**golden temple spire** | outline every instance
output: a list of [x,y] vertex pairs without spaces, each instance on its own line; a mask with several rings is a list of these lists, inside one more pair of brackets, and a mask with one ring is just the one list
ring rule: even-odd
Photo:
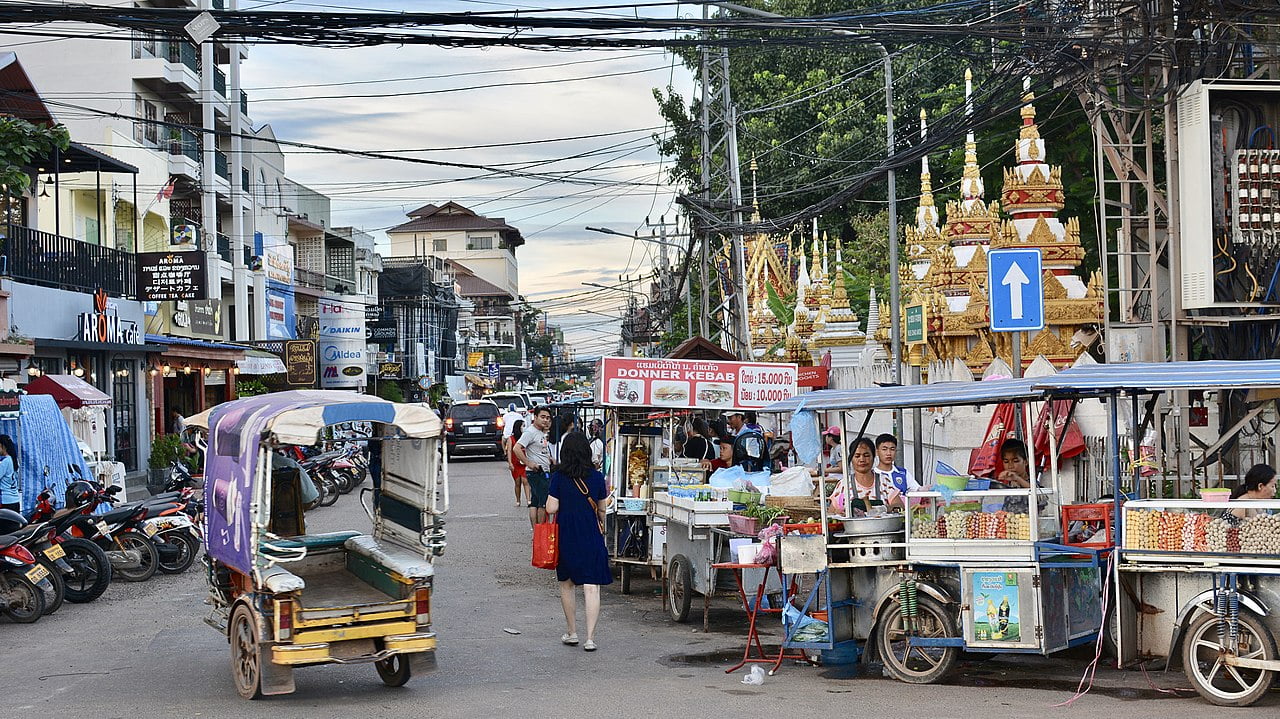
[[837,240],[836,245],[836,262],[834,270],[834,278],[832,284],[832,302],[831,304],[834,309],[850,309],[845,282],[841,243]]
[[759,222],[761,218],[760,210],[758,201],[757,180],[757,176],[758,164],[756,158],[753,156],[750,166],[752,185],[752,196],[753,222]]
[[[931,175],[928,156],[926,153],[921,159],[920,200],[916,215],[917,223],[917,231],[922,235],[936,234],[938,216],[931,185]],[[920,111],[920,137],[923,144],[927,137],[927,112],[923,107]]]
[[[964,167],[961,183],[961,191],[963,202],[967,209],[973,209],[974,201],[981,202],[984,196],[984,187],[981,175],[981,169],[978,163],[976,139],[972,126],[966,134]],[[965,112],[967,121],[972,123],[973,109],[973,78],[971,70],[966,69],[965,76]]]

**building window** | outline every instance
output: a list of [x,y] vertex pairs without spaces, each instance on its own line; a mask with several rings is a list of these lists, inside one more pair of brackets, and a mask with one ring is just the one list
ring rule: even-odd
[[144,119],[135,121],[134,130],[134,137],[137,142],[154,146],[158,144],[159,132],[157,123],[158,117],[158,109],[156,105],[145,100],[140,96],[135,96],[135,116]]
[[126,471],[135,471],[137,467],[137,427],[140,419],[137,415],[135,361],[117,359],[112,361],[112,390],[113,404],[112,408],[115,460],[125,465]]
[[468,250],[489,250],[494,248],[494,238],[490,236],[488,237],[473,237],[468,239]]
[[446,252],[448,248],[447,245],[447,238],[437,238],[432,240],[433,246],[433,252]]
[[114,234],[114,242],[117,249],[128,252],[135,252],[134,217],[134,206],[130,203],[121,201],[116,204]]

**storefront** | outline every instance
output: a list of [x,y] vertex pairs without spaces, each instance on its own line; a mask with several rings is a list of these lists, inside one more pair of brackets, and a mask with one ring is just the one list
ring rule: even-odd
[[139,302],[108,297],[102,292],[91,294],[16,283],[9,284],[12,332],[30,338],[33,344],[33,354],[27,358],[25,370],[19,373],[18,380],[25,383],[45,375],[70,375],[82,379],[113,399],[107,417],[105,458],[121,463],[129,474],[144,470],[150,450],[150,429],[144,408],[148,405],[145,383],[141,380],[149,365],[149,357],[163,350],[163,346],[145,343],[142,332],[143,310]]
[[235,345],[188,338],[147,334],[147,342],[166,345],[149,369],[154,400],[154,424],[163,433],[172,433],[177,429],[176,416],[187,417],[226,401],[236,398],[236,379],[239,373],[237,362],[245,358],[245,348]]

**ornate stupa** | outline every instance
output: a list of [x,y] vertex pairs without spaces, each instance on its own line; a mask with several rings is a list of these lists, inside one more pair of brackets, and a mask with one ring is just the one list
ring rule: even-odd
[[[1016,148],[1017,166],[1005,170],[1002,197],[1008,219],[1001,217],[1001,202],[986,202],[973,131],[967,134],[959,200],[949,202],[939,244],[914,255],[929,236],[929,221],[936,213],[926,158],[922,164],[921,202],[915,227],[908,230],[910,265],[902,269],[905,304],[923,304],[928,332],[927,345],[907,354],[913,364],[962,361],[977,377],[997,356],[1012,363],[1010,335],[991,332],[988,303],[987,250],[1004,247],[1035,247],[1042,250],[1045,270],[1046,329],[1023,341],[1023,363],[1028,364],[1039,354],[1059,367],[1072,363],[1084,348],[1071,346],[1071,337],[1078,328],[1103,321],[1102,278],[1096,273],[1087,282],[1075,273],[1084,254],[1080,245],[1078,221],[1073,218],[1063,222],[1056,217],[1064,206],[1061,170],[1045,163],[1046,149],[1035,122],[1035,111],[1029,91],[1022,114],[1022,127]],[[966,112],[972,113],[972,74],[966,71]],[[876,339],[886,332],[880,327]]]
[[866,342],[866,336],[861,329],[858,316],[851,308],[844,279],[844,265],[841,244],[837,241],[834,277],[830,283],[831,289],[830,301],[822,305],[821,315],[823,322],[821,329],[815,328],[812,345],[815,354],[831,353],[833,366],[853,365]]
[[813,365],[813,357],[808,340],[814,331],[813,316],[807,305],[808,293],[811,288],[810,278],[806,265],[804,253],[800,252],[800,267],[796,284],[796,297],[793,322],[787,329],[787,336],[785,342],[786,361],[805,366]]
[[[928,156],[921,158],[920,202],[916,212],[916,221],[914,226],[907,226],[905,233],[906,249],[912,268],[913,286],[922,281],[939,249],[946,244],[942,237],[938,223],[938,212],[934,202]],[[927,113],[923,108],[920,112],[920,136],[923,142],[927,137]]]

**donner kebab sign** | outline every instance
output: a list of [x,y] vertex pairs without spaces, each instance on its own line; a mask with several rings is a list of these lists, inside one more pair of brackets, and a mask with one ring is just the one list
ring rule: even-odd
[[117,309],[109,300],[105,291],[100,288],[93,296],[94,312],[79,314],[79,337],[81,341],[105,343],[141,344],[137,323],[131,320],[124,320],[119,317]]

